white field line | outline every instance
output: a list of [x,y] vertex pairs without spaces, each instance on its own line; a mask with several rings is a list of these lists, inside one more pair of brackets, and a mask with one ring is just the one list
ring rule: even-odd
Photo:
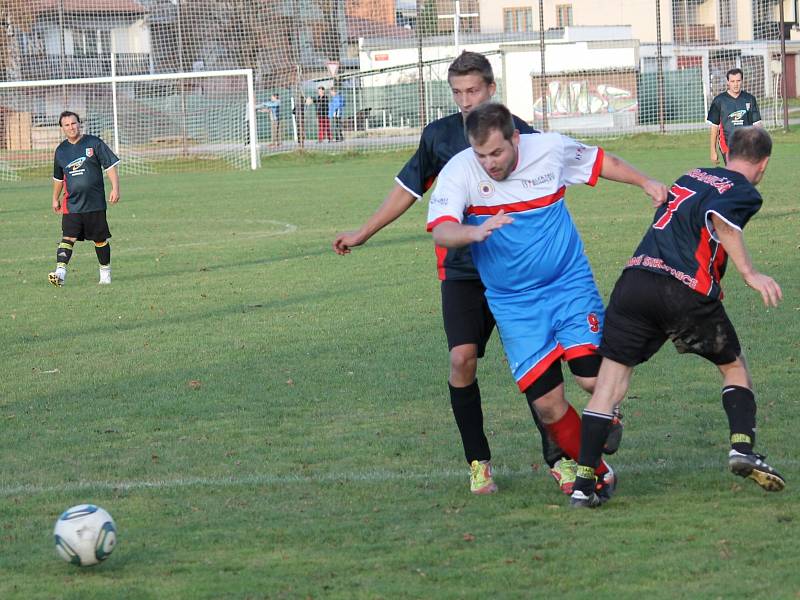
[[[256,485],[327,484],[345,481],[360,483],[380,483],[411,480],[416,481],[468,480],[468,468],[461,469],[438,469],[420,472],[381,470],[354,472],[328,472],[321,474],[309,474],[277,475],[263,474],[238,477],[196,477],[152,480],[79,481],[50,485],[39,485],[19,483],[0,484],[0,497],[5,497],[60,493],[72,493],[86,490],[107,491],[123,491],[153,489],[177,489],[191,487],[209,487],[220,488]],[[651,474],[655,472],[682,471],[686,466],[672,461],[655,460],[627,465],[623,463],[613,463],[623,480],[630,476]],[[494,467],[495,476],[517,478],[543,478],[549,480],[547,470],[543,465],[535,473],[531,468],[515,469],[502,465]],[[718,470],[722,472],[727,471],[723,455],[716,460],[710,459],[692,462],[692,471]],[[778,467],[794,466],[797,461],[783,460]]]
[[[298,230],[298,226],[293,224],[270,220],[259,220],[259,222],[277,225],[284,229],[277,231],[267,231],[237,232],[235,239],[256,239],[291,234]],[[230,239],[218,237],[211,241],[176,243],[170,243],[167,248],[208,247],[213,247],[219,245],[226,245],[230,243]],[[125,246],[120,242],[121,248],[114,247],[113,251],[114,255],[149,252],[155,255],[160,255],[164,252],[158,248],[147,246],[131,247]],[[0,258],[0,264],[9,264],[21,262],[42,262],[52,259],[51,255],[37,257],[15,258]],[[112,236],[111,241],[113,247],[114,241]]]

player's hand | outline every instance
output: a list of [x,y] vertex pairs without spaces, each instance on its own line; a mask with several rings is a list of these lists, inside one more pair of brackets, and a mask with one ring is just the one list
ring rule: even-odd
[[507,224],[513,223],[514,219],[506,214],[502,209],[498,213],[489,218],[480,225],[474,228],[474,242],[481,242],[488,238],[492,233],[493,231],[502,227]]
[[765,306],[770,307],[777,307],[780,300],[782,300],[782,290],[775,280],[768,276],[757,272],[754,272],[744,277],[744,280],[747,286],[755,290],[761,294]]
[[120,197],[119,193],[117,190],[113,189],[112,190],[109,195],[109,203],[114,204],[115,204],[119,201]]
[[337,236],[332,245],[334,252],[340,255],[345,255],[351,252],[351,248],[364,244],[367,241],[356,231],[349,231],[341,233]]
[[651,179],[646,181],[642,187],[646,194],[651,197],[652,201],[653,207],[658,207],[667,201],[668,193],[666,185],[656,180]]
[[719,163],[718,155],[716,151],[716,149],[710,151],[710,159],[712,163],[717,164]]
[[52,202],[52,208],[55,213],[59,213],[61,208],[61,204],[59,199],[53,199]]

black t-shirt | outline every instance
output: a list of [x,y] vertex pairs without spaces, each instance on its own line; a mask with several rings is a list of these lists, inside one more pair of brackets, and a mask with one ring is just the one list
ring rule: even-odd
[[316,113],[318,117],[328,117],[329,99],[328,95],[318,96],[313,99],[316,109]]
[[106,210],[107,205],[105,195],[103,172],[117,164],[120,160],[100,138],[92,135],[83,135],[74,145],[66,139],[55,149],[53,178],[58,181],[63,181],[65,185],[65,197],[62,206],[62,213],[82,213]]
[[729,142],[735,128],[752,125],[762,120],[755,97],[743,90],[735,99],[726,91],[715,97],[709,109],[707,120],[711,124],[720,126],[720,148],[727,154]]
[[[455,155],[469,147],[469,143],[465,132],[463,115],[459,112],[429,123],[423,130],[418,149],[405,165],[396,178],[396,182],[416,197],[420,199],[433,184],[436,178],[447,162]],[[463,280],[480,278],[473,263],[469,246],[456,249],[436,246],[438,275],[440,279]],[[514,115],[515,126],[522,134],[538,132]]]
[[728,254],[716,238],[711,212],[741,231],[753,215],[757,213],[762,204],[762,197],[752,184],[740,173],[723,168],[697,169],[690,171],[675,182],[670,189],[671,201],[657,208],[653,222],[625,268],[641,268],[676,278],[692,289],[711,298],[723,298],[720,283],[726,268]]

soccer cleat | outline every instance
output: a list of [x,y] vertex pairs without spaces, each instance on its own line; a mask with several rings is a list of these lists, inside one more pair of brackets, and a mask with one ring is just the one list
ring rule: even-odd
[[498,489],[493,480],[491,464],[489,461],[480,461],[474,460],[470,465],[470,489],[473,494],[483,495],[495,493]]
[[596,480],[595,485],[595,493],[599,499],[601,505],[610,500],[617,486],[617,476],[611,466],[606,463],[608,470],[602,477]]
[[753,480],[766,491],[780,491],[784,489],[785,485],[785,479],[778,472],[765,462],[765,456],[757,454],[744,454],[732,449],[729,453],[729,469],[735,474],[744,478],[749,478]]
[[621,442],[623,431],[622,415],[618,408],[615,408],[613,414],[613,419],[604,445],[603,452],[608,455],[612,455],[619,449]]
[[565,457],[558,460],[550,469],[550,473],[557,483],[564,494],[569,495],[573,494],[573,489],[577,473],[577,462],[571,459]]
[[66,272],[59,272],[58,270],[48,274],[48,279],[51,284],[56,287],[63,287],[65,282],[65,278]]
[[101,266],[99,270],[100,278],[98,283],[106,285],[111,283],[111,267],[109,266],[105,267]]
[[598,495],[594,491],[587,494],[579,490],[575,490],[570,497],[570,506],[574,508],[595,508],[600,506],[602,502]]

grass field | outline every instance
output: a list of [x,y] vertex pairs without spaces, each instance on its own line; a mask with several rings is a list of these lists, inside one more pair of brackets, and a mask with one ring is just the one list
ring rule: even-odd
[[[745,231],[756,265],[782,283],[785,299],[779,309],[766,310],[730,267],[726,288],[728,306],[753,370],[759,405],[759,448],[788,479],[786,491],[771,495],[725,471],[727,427],[716,370],[696,357],[679,356],[669,346],[636,373],[627,402],[624,446],[613,460],[622,481],[613,501],[598,511],[571,511],[541,464],[539,446],[522,396],[516,392],[495,336],[479,369],[486,420],[501,492],[491,497],[473,497],[446,392],[447,359],[430,236],[424,232],[424,202],[351,256],[337,257],[329,247],[336,232],[358,225],[380,202],[408,153],[342,158],[290,157],[271,159],[259,172],[215,172],[123,178],[122,201],[110,210],[115,283],[100,288],[92,246],[77,244],[65,289],[47,284],[60,231],[58,218],[49,212],[51,181],[45,176],[0,187],[0,358],[0,599],[511,598],[798,598],[797,547],[800,529],[796,487],[800,478],[800,438],[797,434],[800,291],[800,209],[798,205],[800,137],[777,135],[773,161],[761,188],[766,204]],[[596,189],[574,188],[567,195],[604,296],[653,215],[645,198],[634,189],[602,181]],[[63,508],[88,501],[106,507],[118,522],[119,546],[107,563],[81,570],[60,561],[53,550],[52,526]],[[605,146],[665,181],[707,161],[705,137],[651,138],[607,142]],[[579,409],[587,399],[572,385],[567,393]]]

